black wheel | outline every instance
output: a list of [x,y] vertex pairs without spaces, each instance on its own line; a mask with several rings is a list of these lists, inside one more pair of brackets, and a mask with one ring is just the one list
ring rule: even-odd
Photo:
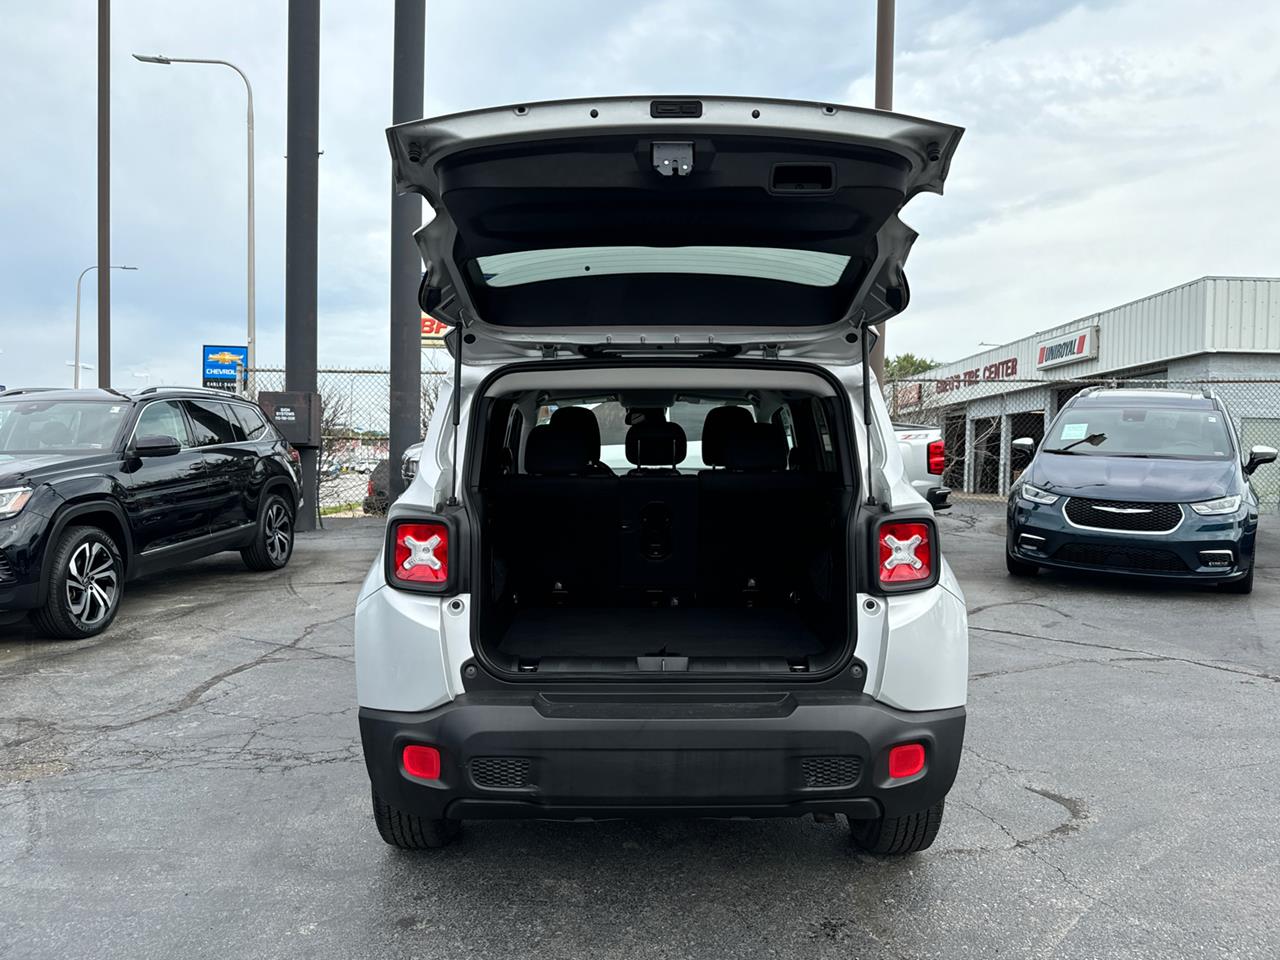
[[64,531],[53,549],[52,572],[46,604],[31,615],[41,634],[62,639],[81,639],[94,636],[108,627],[117,613],[123,590],[124,564],[120,551],[112,537],[99,528],[90,526],[73,526]]
[[278,494],[269,494],[261,505],[257,529],[253,542],[240,553],[245,563],[251,570],[262,571],[276,570],[285,566],[291,557],[294,541],[294,519],[292,507],[284,497]]
[[938,832],[943,816],[945,801],[939,801],[936,805],[925,810],[899,817],[883,817],[872,820],[850,820],[853,842],[868,853],[879,855],[895,855],[915,853],[927,849],[933,842]]
[[436,849],[447,846],[460,832],[460,822],[455,820],[429,819],[399,810],[382,800],[377,793],[372,792],[372,804],[375,823],[382,838],[389,845],[406,850]]
[[1008,573],[1012,576],[1019,577],[1029,577],[1034,576],[1038,573],[1039,569],[1037,565],[1025,562],[1017,559],[1006,551],[1006,565]]

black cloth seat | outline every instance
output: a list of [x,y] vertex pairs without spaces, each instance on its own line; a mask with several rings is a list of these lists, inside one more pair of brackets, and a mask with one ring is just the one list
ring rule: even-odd
[[559,408],[552,413],[548,424],[555,430],[565,432],[578,436],[586,448],[588,460],[588,474],[595,476],[615,476],[614,471],[600,460],[601,440],[599,424],[594,412],[586,407],[569,406]]
[[746,407],[727,405],[710,409],[704,419],[701,440],[701,458],[708,467],[725,467],[727,452],[733,435],[749,428],[755,421],[751,412]]
[[578,432],[541,425],[531,429],[524,448],[524,473],[495,477],[491,498],[496,508],[491,528],[498,544],[498,552],[510,573],[510,589],[525,602],[599,603],[601,595],[616,588],[618,512],[616,477],[593,475],[589,447]]
[[728,433],[724,469],[698,473],[700,540],[699,592],[705,599],[733,603],[756,598],[780,601],[803,589],[810,564],[826,531],[821,522],[826,504],[823,474],[787,470],[788,448],[782,426],[767,422],[756,422]]
[[657,602],[679,601],[681,595],[691,595],[696,586],[698,521],[697,516],[697,477],[681,475],[677,468],[686,456],[687,446],[684,430],[677,424],[649,417],[630,426],[626,438],[627,458],[636,468],[618,480],[620,523],[620,583],[624,590],[646,594]]

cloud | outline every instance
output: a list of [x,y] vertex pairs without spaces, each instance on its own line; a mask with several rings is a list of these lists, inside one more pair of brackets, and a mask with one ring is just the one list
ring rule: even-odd
[[[1280,239],[1280,203],[1270,185],[1280,121],[1273,105],[1280,10],[1260,0],[1210,17],[1188,0],[1160,5],[972,0],[966,3],[899,4],[896,105],[899,110],[966,125],[945,197],[921,196],[905,214],[921,234],[909,266],[914,303],[889,329],[890,349],[957,358],[983,341],[1011,338],[1211,272],[1271,274]],[[221,67],[138,65],[131,51],[230,58],[248,71],[255,91],[259,358],[265,366],[283,361],[284,271],[286,4],[233,0],[198,6],[153,0],[118,0],[113,6],[113,257],[142,269],[112,277],[116,379],[129,386],[131,370],[148,370],[154,382],[194,380],[202,342],[242,342],[244,325],[244,93],[237,76]],[[434,0],[428,5],[425,96],[427,114],[530,100],[625,93],[721,93],[871,103],[875,4],[664,0],[613,5],[580,0]],[[0,152],[0,350],[0,383],[68,381],[75,276],[95,259],[95,3],[75,2],[13,6],[0,33],[0,97],[10,149]],[[390,116],[392,0],[322,7],[319,286],[320,361],[325,365],[386,366],[390,173],[383,131]],[[95,288],[87,283],[83,353],[93,359]]]

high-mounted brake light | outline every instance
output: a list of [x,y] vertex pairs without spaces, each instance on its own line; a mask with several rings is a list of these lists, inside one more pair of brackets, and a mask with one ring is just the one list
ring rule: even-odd
[[944,472],[945,458],[945,442],[941,439],[928,443],[927,448],[927,473],[934,475],[940,475]]
[[395,581],[410,584],[440,585],[447,582],[449,577],[449,528],[441,523],[408,521],[395,523],[392,534],[394,552],[390,572]]
[[882,522],[877,531],[878,579],[881,587],[886,589],[905,588],[932,583],[936,578],[935,539],[932,524],[916,520],[889,521]]

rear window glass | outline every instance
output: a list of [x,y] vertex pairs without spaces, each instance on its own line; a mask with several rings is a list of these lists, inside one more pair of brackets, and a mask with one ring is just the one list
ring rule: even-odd
[[572,277],[629,274],[695,274],[760,278],[818,287],[829,287],[836,284],[849,262],[849,256],[824,252],[761,247],[706,246],[666,247],[619,246],[615,247],[579,247],[516,252],[476,258],[475,263],[488,287],[505,287]]
[[245,439],[252,441],[264,439],[268,432],[267,424],[262,414],[256,409],[243,404],[232,404],[230,408],[237,419],[245,435]]
[[[601,448],[600,461],[616,471],[624,472],[632,466],[626,456],[626,437],[629,427],[626,421],[627,410],[615,400],[580,404],[593,412],[600,430]],[[673,405],[665,409],[665,419],[680,425],[685,432],[687,447],[686,459],[678,466],[682,472],[694,472],[708,468],[701,455],[702,430],[708,411],[722,404],[718,401],[694,402],[679,400]],[[537,425],[548,424],[557,405],[548,405],[538,409]],[[753,408],[747,407],[748,411],[754,416]]]

